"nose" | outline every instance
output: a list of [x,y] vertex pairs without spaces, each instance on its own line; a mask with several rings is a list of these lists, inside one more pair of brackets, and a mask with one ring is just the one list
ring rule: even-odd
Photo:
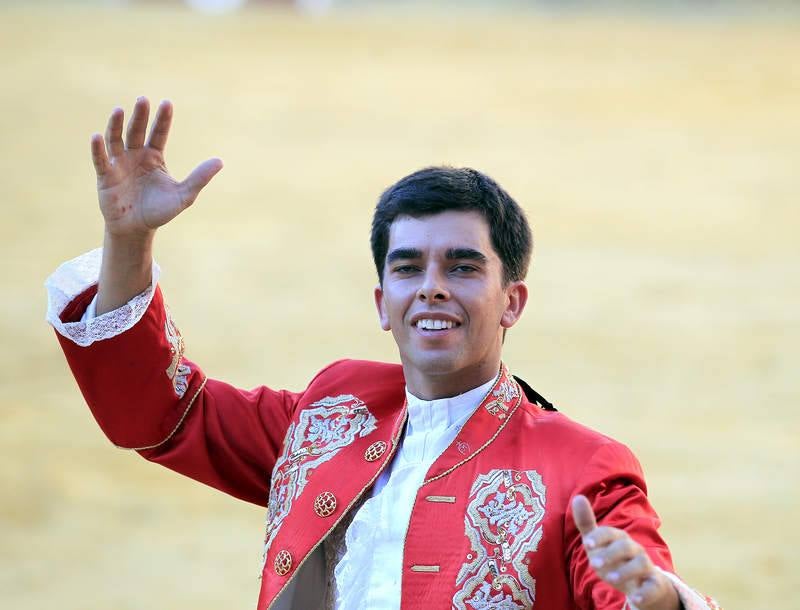
[[417,298],[424,302],[442,302],[450,299],[450,295],[445,282],[440,272],[434,268],[428,268],[424,275],[422,283],[417,291]]

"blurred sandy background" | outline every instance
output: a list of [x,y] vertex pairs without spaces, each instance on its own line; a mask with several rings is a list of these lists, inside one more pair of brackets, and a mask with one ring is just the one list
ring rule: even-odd
[[262,383],[297,389],[330,360],[344,356],[396,360],[392,338],[379,330],[370,295],[375,281],[368,246],[369,214],[382,188],[425,164],[473,165],[495,177],[524,205],[535,228],[536,248],[528,312],[507,342],[506,362],[564,412],[631,445],[642,462],[680,574],[730,609],[797,609],[799,465],[798,364],[800,280],[797,238],[800,136],[800,21],[788,14],[723,10],[705,3],[705,12],[503,10],[349,10],[310,18],[285,9],[212,17],[173,6],[104,7],[84,4],[5,4],[0,7],[0,185],[3,305],[0,357],[0,607],[17,609],[214,609],[255,607],[264,513],[111,447],[91,419],[44,319],[44,278],[62,261],[100,244],[102,231],[87,143],[116,104],[129,110],[137,95],[171,99],[177,111],[166,160],[179,178],[206,156],[220,155],[227,165],[191,210],[161,232],[156,254],[165,270],[162,285],[187,343],[187,354],[209,373],[248,388]]

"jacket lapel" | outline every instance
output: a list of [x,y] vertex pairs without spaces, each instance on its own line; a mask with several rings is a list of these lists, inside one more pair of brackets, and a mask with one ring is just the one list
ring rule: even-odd
[[501,364],[500,372],[495,382],[474,413],[464,425],[454,440],[429,469],[423,485],[445,476],[473,458],[492,443],[506,425],[522,401],[522,392],[518,384],[505,366]]

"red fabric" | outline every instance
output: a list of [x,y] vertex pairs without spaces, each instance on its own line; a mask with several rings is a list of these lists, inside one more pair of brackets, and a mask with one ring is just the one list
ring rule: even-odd
[[[657,532],[660,520],[648,501],[646,486],[638,461],[626,447],[610,440],[597,449],[579,477],[573,496],[579,493],[589,498],[599,524],[623,529],[636,541],[645,548],[654,564],[668,571],[673,572],[671,556],[666,544]],[[574,524],[569,501],[564,518],[564,541],[572,590],[578,607],[583,608],[617,607],[621,596],[612,587],[598,580],[588,564],[587,554],[582,550],[581,536]]]
[[[142,456],[243,500],[266,506],[273,470],[302,413],[324,398],[351,395],[363,403],[375,419],[375,427],[314,468],[267,551],[258,608],[266,609],[296,572],[298,566],[388,464],[405,422],[403,375],[400,366],[360,361],[338,361],[320,372],[303,392],[274,391],[263,386],[247,392],[205,377],[200,368],[188,359],[180,360],[190,368],[185,394],[179,398],[167,371],[175,352],[164,330],[167,317],[159,289],[145,315],[130,331],[83,348],[60,336],[60,342],[80,388],[103,432],[118,446],[138,449]],[[525,561],[535,585],[535,606],[548,610],[568,608],[621,610],[625,597],[599,581],[588,564],[569,510],[571,497],[580,492],[589,498],[601,523],[623,528],[647,549],[655,564],[672,572],[670,553],[657,531],[659,519],[647,500],[645,483],[638,461],[626,447],[557,413],[545,411],[520,394],[519,386],[511,380],[506,401],[494,402],[491,393],[431,469],[417,495],[405,544],[402,595],[402,608],[450,608],[462,587],[455,585],[460,571],[473,553],[466,517],[479,477],[503,471],[524,482],[540,477],[545,491],[537,500],[542,506],[540,539],[513,560]],[[338,506],[336,514],[322,519],[314,513],[314,500],[322,492],[333,492]],[[65,317],[77,320],[91,299],[89,290],[65,309]],[[364,459],[367,448],[382,440],[389,449],[376,461]],[[284,576],[275,571],[280,551],[290,554],[292,567]],[[412,571],[411,567],[439,565],[439,572]],[[456,497],[454,502],[430,502],[429,496]],[[316,445],[304,443],[298,463],[303,464],[305,450],[313,451]],[[490,553],[500,549],[482,541]]]
[[[545,513],[542,523],[543,534],[536,551],[528,554],[530,575],[535,579],[535,605],[539,608],[622,609],[625,602],[623,595],[601,581],[589,566],[570,512],[571,499],[578,493],[588,496],[600,523],[625,529],[646,548],[654,563],[668,571],[673,571],[669,549],[657,531],[659,519],[647,500],[645,483],[638,461],[625,446],[573,422],[560,413],[546,412],[524,400],[519,411],[512,416],[509,424],[479,456],[447,477],[423,486],[419,491],[406,542],[405,564],[442,564],[439,579],[452,586],[471,548],[464,538],[464,517],[469,497],[469,487],[478,475],[493,468],[510,469],[522,472],[534,469],[541,477],[546,489]],[[452,589],[438,590],[440,585],[426,573],[412,573],[403,583],[403,607],[419,607],[444,608],[452,597]],[[427,495],[454,495],[459,499],[456,504],[431,506],[423,501]],[[455,442],[474,432],[474,415]]]

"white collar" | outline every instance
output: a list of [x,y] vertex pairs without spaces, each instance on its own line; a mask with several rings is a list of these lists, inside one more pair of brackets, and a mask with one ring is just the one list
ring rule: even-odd
[[408,428],[406,434],[409,435],[418,432],[426,432],[433,429],[444,430],[455,425],[461,426],[476,409],[490,390],[497,378],[493,377],[492,379],[473,389],[456,396],[431,400],[423,400],[410,393],[406,386],[406,394],[408,409]]

